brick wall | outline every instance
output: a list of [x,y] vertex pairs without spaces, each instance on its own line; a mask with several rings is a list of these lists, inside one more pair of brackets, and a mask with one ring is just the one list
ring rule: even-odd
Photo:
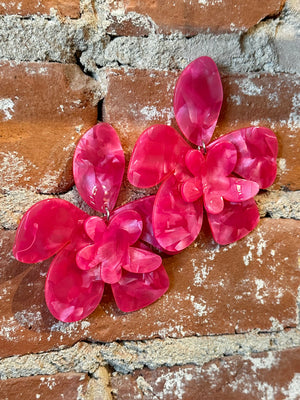
[[[0,343],[0,397],[4,399],[142,399],[186,400],[195,399],[266,399],[300,399],[300,270],[299,266],[300,170],[299,165],[300,129],[300,57],[300,6],[298,0],[143,0],[71,0],[9,1],[0,3]],[[118,131],[127,161],[136,139],[144,129],[154,123],[176,124],[172,108],[173,89],[180,71],[193,59],[203,55],[213,56],[221,73],[224,90],[224,101],[215,136],[249,125],[264,125],[274,130],[279,140],[278,173],[275,183],[256,197],[262,218],[258,227],[249,236],[229,246],[217,246],[207,232],[201,234],[195,243],[178,255],[163,259],[170,278],[170,288],[166,295],[149,307],[127,315],[118,310],[108,289],[96,311],[82,322],[68,324],[59,322],[52,317],[45,304],[43,291],[49,260],[34,266],[16,262],[11,253],[16,228],[23,213],[33,204],[41,199],[58,196],[86,209],[73,185],[71,165],[74,148],[82,134],[99,120],[107,121]],[[145,191],[134,190],[125,180],[118,200],[119,204],[144,195]]]

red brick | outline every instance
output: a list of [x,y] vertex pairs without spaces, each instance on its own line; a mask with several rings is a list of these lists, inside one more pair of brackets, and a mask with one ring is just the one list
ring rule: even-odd
[[[224,89],[224,99],[221,112],[213,139],[221,135],[236,129],[252,125],[259,125],[268,127],[274,130],[279,140],[279,167],[277,177],[272,189],[277,189],[282,187],[292,190],[300,190],[300,165],[299,158],[300,136],[300,126],[297,122],[296,97],[300,87],[300,81],[292,75],[279,74],[275,75],[264,74],[259,76],[250,75],[223,76],[222,81]],[[175,83],[178,77],[178,72],[167,72],[136,70],[131,70],[127,72],[114,70],[110,72],[109,77],[108,93],[104,102],[104,120],[112,124],[117,130],[128,158],[137,139],[144,129],[155,123],[167,123],[178,129],[173,113],[172,103]],[[127,196],[123,195],[122,201]]]
[[36,376],[12,379],[4,380],[0,380],[0,388],[1,398],[7,400],[14,400],[18,399],[27,400],[31,400],[40,399],[38,400],[77,399],[82,398],[86,392],[89,379],[86,375],[78,373],[64,373],[66,374],[61,374],[41,376]]
[[273,352],[255,354],[250,357],[244,357],[237,356],[225,358],[208,363],[201,367],[190,365],[180,367],[160,368],[153,371],[147,369],[135,371],[132,375],[114,375],[111,380],[112,388],[117,400],[136,400],[140,399],[147,400],[158,399],[171,400],[175,399],[186,400],[196,399],[215,400],[251,400],[266,399],[275,400],[292,399],[296,400],[300,398],[299,374],[300,370],[300,348],[271,353]]
[[187,336],[235,333],[258,329],[262,331],[276,330],[286,327],[295,327],[297,322],[297,291],[300,284],[300,273],[298,263],[299,221],[263,219],[256,230],[246,238],[232,245],[221,247],[215,244],[206,227],[196,243],[178,255],[165,258],[163,262],[170,276],[170,289],[163,297],[149,307],[126,315],[118,310],[108,288],[100,305],[92,315],[82,322],[71,324],[58,323],[50,314],[46,307],[44,299],[44,283],[49,261],[35,265],[25,265],[14,260],[11,255],[14,232],[8,231],[0,231],[1,248],[0,253],[0,357],[42,351],[63,345],[67,346],[80,340],[104,341],[145,339],[160,336],[182,337]]
[[77,65],[67,65],[52,63],[28,63],[16,64],[4,62],[0,64],[0,78],[1,82],[0,95],[0,173],[1,187],[11,189],[19,187],[24,187],[37,191],[48,193],[54,193],[64,191],[71,187],[73,183],[72,168],[72,159],[75,145],[81,135],[97,121],[97,108],[93,102],[94,80],[83,74]]
[[8,0],[0,3],[0,15],[10,15],[15,14],[23,16],[28,16],[37,14],[42,15],[49,15],[52,9],[56,10],[60,15],[72,18],[79,18],[80,14],[80,0],[17,0],[19,1]]
[[[179,31],[187,35],[194,35],[201,31],[208,30],[216,32],[229,32],[233,30],[245,31],[256,24],[266,16],[278,14],[282,8],[285,1],[281,0],[253,0],[249,2],[242,0],[218,0],[214,1],[204,0],[199,1],[195,0],[188,1],[184,0],[167,0],[163,1],[155,0],[146,0],[142,1],[136,0],[114,0],[111,5],[112,11],[121,9],[130,19],[130,12],[137,13],[149,18],[157,25],[157,32],[169,34],[175,31]],[[133,21],[131,28],[126,32],[123,28],[123,19],[112,18],[112,24],[110,30],[115,34],[136,35],[143,34],[139,25]]]

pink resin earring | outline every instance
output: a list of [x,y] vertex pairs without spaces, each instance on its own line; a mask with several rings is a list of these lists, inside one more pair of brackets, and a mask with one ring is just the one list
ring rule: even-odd
[[164,125],[151,126],[144,131],[136,143],[129,165],[128,178],[133,185],[142,188],[152,187],[162,182],[155,199],[152,218],[154,235],[160,246],[168,252],[179,252],[191,244],[199,234],[205,209],[214,239],[218,243],[224,245],[237,241],[254,229],[259,221],[259,213],[254,198],[260,189],[266,188],[274,182],[276,175],[276,160],[278,148],[276,135],[266,127],[249,127],[232,132],[209,144],[217,122],[223,99],[223,92],[220,76],[216,65],[210,57],[200,57],[187,66],[180,76],[175,89],[174,102],[174,111],[177,123],[183,134],[197,149],[188,144],[172,127]]
[[125,312],[134,311],[147,306],[155,301],[165,293],[169,285],[169,280],[160,256],[151,252],[144,243],[156,244],[152,234],[151,216],[154,202],[153,196],[135,201],[113,211],[119,192],[123,176],[125,163],[123,151],[117,134],[110,125],[102,123],[93,127],[80,139],[74,155],[73,168],[75,183],[82,198],[93,208],[106,216],[90,216],[67,201],[60,199],[51,199],[38,202],[25,213],[18,228],[13,251],[15,257],[20,261],[27,263],[37,263],[55,255],[48,271],[45,288],[46,303],[51,313],[59,320],[69,322],[83,319],[95,310],[102,298],[105,283],[110,284],[118,307]]
[[150,246],[171,254],[181,251],[192,243],[199,234],[205,210],[215,241],[223,245],[239,240],[255,228],[259,220],[259,213],[254,198],[260,188],[266,188],[272,184],[276,175],[277,138],[272,131],[263,127],[249,127],[232,132],[209,144],[221,109],[223,93],[219,72],[213,60],[208,57],[201,57],[192,62],[182,73],[175,88],[174,109],[176,120],[183,134],[193,145],[188,144],[172,127],[164,125],[151,126],[143,132],[136,144],[129,164],[128,179],[133,185],[144,188],[162,183],[156,195],[142,198],[114,210],[122,181],[125,163],[123,151],[117,134],[109,124],[101,123],[92,128],[80,139],[74,155],[73,168],[75,183],[81,196],[89,206],[99,212],[101,216],[90,216],[67,201],[55,198],[38,202],[25,213],[18,228],[13,253],[18,260],[27,263],[36,263],[55,255],[48,272],[45,289],[46,302],[51,313],[59,320],[68,322],[81,320],[95,310],[102,298],[105,283],[110,284],[118,307],[125,312],[134,311],[153,303],[168,290],[169,281],[160,256],[150,251]]

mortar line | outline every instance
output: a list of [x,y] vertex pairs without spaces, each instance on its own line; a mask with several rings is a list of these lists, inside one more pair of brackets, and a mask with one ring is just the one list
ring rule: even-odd
[[[75,372],[93,374],[100,366],[109,367],[120,373],[129,373],[145,367],[154,369],[165,366],[172,367],[190,364],[201,366],[213,360],[230,356],[247,356],[270,351],[274,352],[293,348],[300,347],[300,331],[296,328],[292,328],[287,331],[260,333],[255,331],[244,333],[234,334],[179,338],[153,339],[134,341],[111,342],[107,343],[99,342],[90,343],[86,341],[80,341],[73,345],[62,349],[53,349],[46,352],[7,357],[0,360],[0,379],[5,379],[41,375],[53,375],[58,373]],[[153,355],[159,353],[159,357]]]

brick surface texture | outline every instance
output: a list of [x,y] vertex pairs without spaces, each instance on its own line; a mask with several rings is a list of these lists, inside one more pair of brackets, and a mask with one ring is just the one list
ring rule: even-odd
[[219,400],[243,400],[274,399],[278,400],[299,398],[300,348],[272,353],[263,353],[243,358],[238,356],[228,358],[208,363],[201,367],[189,365],[183,367],[161,368],[154,371],[148,370],[137,370],[130,376],[115,375],[112,379],[113,391],[119,400],[137,400],[141,399],[148,400],[155,398],[167,400],[179,399],[184,400],[196,399]]
[[[124,10],[126,14],[135,13],[143,15],[151,20],[156,27],[159,33],[170,33],[178,30],[186,35],[193,35],[199,32],[199,30],[212,30],[221,32],[239,30],[246,30],[254,25],[267,16],[278,14],[281,9],[284,2],[281,0],[253,0],[250,2],[239,0],[208,1],[210,0],[176,0],[178,1],[168,0],[163,1],[155,0],[147,0],[145,1],[133,0],[112,1],[111,6],[112,10]],[[127,34],[122,24],[115,21],[112,25],[116,34]],[[131,27],[127,33],[133,34],[137,34],[141,33],[140,28]]]
[[17,1],[9,0],[0,3],[0,15],[10,15],[15,14],[23,16],[28,16],[36,14],[43,15],[48,15],[52,12],[56,12],[60,15],[72,18],[78,18],[80,15],[80,0],[21,0]]
[[60,398],[65,399],[77,399],[85,395],[89,378],[85,374],[67,373],[66,374],[62,374],[38,376],[15,379],[5,380],[0,381],[0,390],[2,399],[12,400],[18,398],[27,399],[55,400]]
[[57,193],[65,191],[73,185],[72,167],[72,160],[75,144],[86,129],[97,122],[97,108],[93,102],[95,85],[91,79],[83,74],[77,65],[65,65],[53,63],[28,63],[16,64],[4,62],[0,64],[0,77],[1,81],[0,98],[0,144],[1,148],[0,157],[0,177],[3,189],[27,188],[44,193]]
[[[0,225],[0,398],[10,400],[21,399],[140,400],[300,400],[300,272],[299,261],[300,225],[300,101],[300,67],[296,49],[300,48],[299,34],[300,6],[298,0],[171,0],[162,1],[110,0],[21,0],[0,2]],[[82,201],[74,186],[72,162],[75,146],[85,131],[100,121],[110,123],[119,135],[126,159],[126,168],[135,143],[144,129],[154,124],[168,124],[178,130],[172,105],[175,84],[182,69],[192,60],[203,55],[213,56],[220,70],[224,93],[223,105],[212,140],[240,128],[250,126],[266,126],[275,132],[279,145],[277,177],[273,185],[256,197],[261,217],[258,227],[245,238],[229,246],[219,246],[214,242],[206,218],[199,236],[193,244],[179,254],[162,258],[170,280],[170,287],[166,294],[147,308],[127,314],[119,311],[107,284],[100,305],[85,320],[69,324],[58,321],[48,311],[44,297],[44,286],[51,259],[34,265],[19,263],[12,255],[15,230],[23,213],[37,201],[51,197],[63,198],[94,214]],[[158,187],[140,190],[129,184],[125,174],[117,205],[157,192]]]

